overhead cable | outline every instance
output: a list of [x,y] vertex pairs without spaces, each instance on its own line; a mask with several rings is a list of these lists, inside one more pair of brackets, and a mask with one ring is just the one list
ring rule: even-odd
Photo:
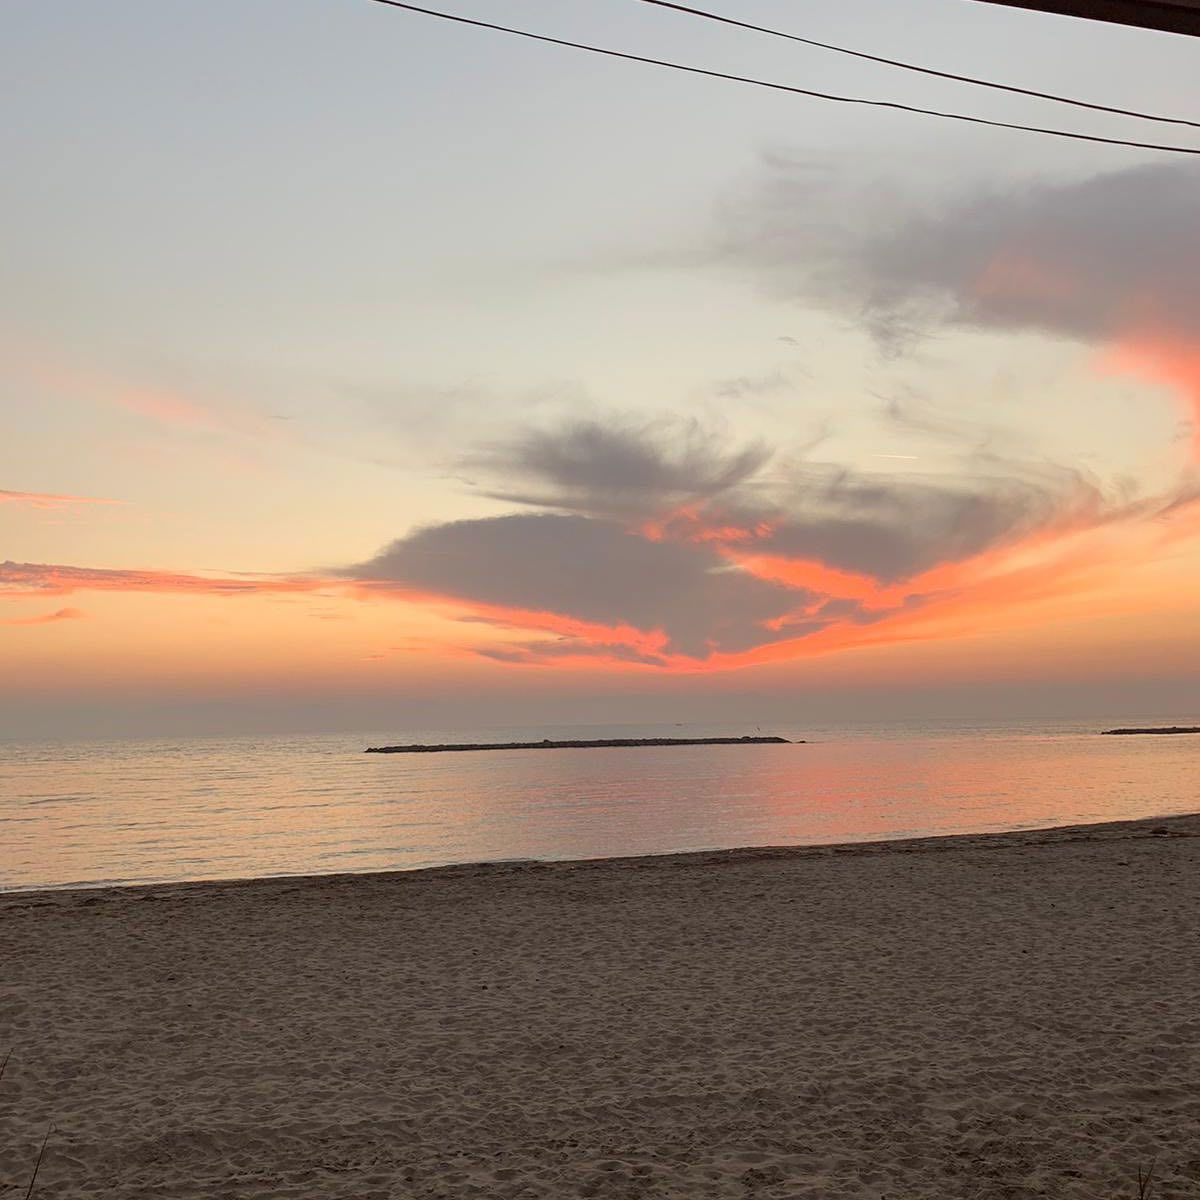
[[454,23],[485,29],[543,43],[565,47],[603,56],[660,67],[689,74],[725,80],[782,92],[839,103],[889,109],[991,127],[1014,130],[1085,142],[1193,156],[1200,155],[1200,147],[1178,146],[1102,136],[1075,131],[996,120],[954,112],[925,108],[894,101],[845,96],[651,57],[551,36],[417,5],[403,0],[372,0],[372,2]]
[[721,14],[668,0],[637,0],[643,3],[743,29],[752,31],[857,58],[935,77],[1095,111],[1163,123],[1200,128],[1200,121],[1196,121],[1110,106],[966,75],[957,74],[865,52],[741,20]]

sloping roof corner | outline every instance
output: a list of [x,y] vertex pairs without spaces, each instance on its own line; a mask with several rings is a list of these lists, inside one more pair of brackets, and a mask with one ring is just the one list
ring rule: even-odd
[[982,0],[987,2],[1055,14],[1109,22],[1200,37],[1200,0]]

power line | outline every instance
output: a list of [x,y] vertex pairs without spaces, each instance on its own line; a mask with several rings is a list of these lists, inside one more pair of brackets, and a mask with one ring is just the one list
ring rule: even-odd
[[857,58],[935,77],[1105,113],[1200,129],[1200,122],[1114,107],[970,76],[939,70],[881,56],[766,27],[670,0],[640,0],[640,2],[748,30]]
[[986,126],[1034,133],[1073,140],[1139,149],[1200,156],[1200,148],[1150,143],[1101,136],[1066,130],[1001,121],[947,111],[923,108],[894,101],[877,100],[833,94],[679,63],[564,39],[424,7],[401,0],[371,0],[383,5],[456,23],[490,30],[543,43],[571,48],[599,55],[661,67],[690,74],[736,82],[767,89],[840,103],[890,109]]

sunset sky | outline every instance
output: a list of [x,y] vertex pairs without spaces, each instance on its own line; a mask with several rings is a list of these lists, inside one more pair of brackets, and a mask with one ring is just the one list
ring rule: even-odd
[[[1200,712],[1200,160],[839,105],[533,44],[357,0],[260,0],[253,4],[66,0],[8,11],[0,53],[8,88],[0,293],[0,736],[648,720]],[[1198,120],[1194,40],[953,0],[729,0],[720,9],[750,21],[924,65],[1147,112]],[[558,36],[812,88],[1140,141],[1200,146],[1200,128],[1138,121],[923,77],[622,0],[446,0],[447,9]]]

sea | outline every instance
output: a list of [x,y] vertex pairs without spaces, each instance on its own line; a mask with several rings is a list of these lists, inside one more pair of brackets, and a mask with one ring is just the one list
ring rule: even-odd
[[[859,726],[613,725],[384,730],[347,734],[0,742],[0,890],[14,890],[410,869],[483,861],[564,860],[754,846],[805,845],[1010,830],[1161,816],[1200,810],[1200,736],[1100,737],[1109,726],[1195,722],[1127,716],[1081,722],[1040,723],[902,722]],[[365,755],[367,746],[402,743],[481,742],[579,738],[743,736],[786,736],[794,744],[500,751],[422,755]]]

